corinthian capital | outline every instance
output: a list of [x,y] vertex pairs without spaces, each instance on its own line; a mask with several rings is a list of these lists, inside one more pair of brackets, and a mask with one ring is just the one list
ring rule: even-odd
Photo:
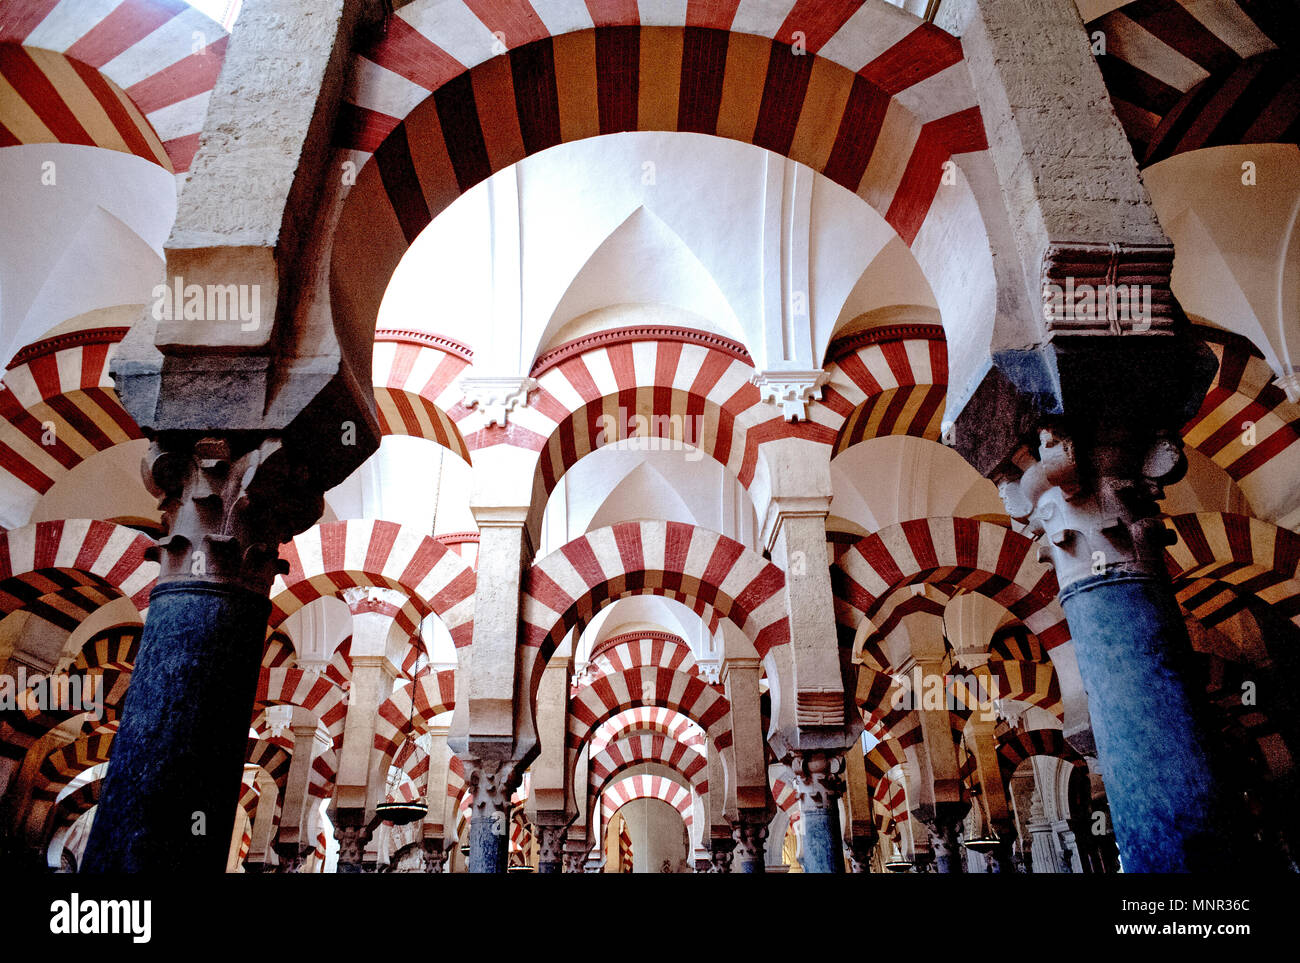
[[278,557],[279,545],[313,524],[323,512],[323,499],[306,468],[273,437],[234,432],[224,435],[202,435],[186,432],[167,432],[155,438],[141,467],[145,486],[158,498],[167,532],[159,541],[154,556],[161,566],[159,581],[205,581],[238,585],[261,594],[268,593],[276,575],[288,568]]
[[1042,537],[1049,548],[1061,589],[1087,577],[1113,573],[1159,575],[1163,573],[1162,551],[1169,539],[1159,516],[1157,500],[1163,496],[1164,487],[1182,477],[1186,467],[1181,441],[1174,433],[1157,432],[1145,435],[1112,430],[1081,438],[1054,427],[1042,427],[1039,432],[1037,459],[1029,464],[1018,479],[1002,479],[999,489],[1010,516],[1025,524],[1031,534]]
[[793,751],[787,760],[795,779],[795,787],[802,808],[829,808],[845,792],[845,760],[843,751],[816,749],[818,750]]
[[[467,791],[470,795],[472,810],[475,816],[496,813],[506,814],[513,786],[514,764],[509,760],[487,758],[483,759],[463,759]],[[501,832],[506,832],[503,819]]]

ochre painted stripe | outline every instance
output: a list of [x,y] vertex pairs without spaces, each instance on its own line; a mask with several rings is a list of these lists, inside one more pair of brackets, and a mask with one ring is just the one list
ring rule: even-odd
[[94,146],[94,141],[76,118],[75,114],[26,48],[0,46],[0,72],[13,86],[27,103],[33,107],[42,122],[59,142]]
[[593,30],[554,37],[553,46],[562,141],[569,142],[597,135],[601,132],[600,115],[597,99],[591,92],[597,90],[596,35]]
[[828,162],[839,132],[841,120],[856,77],[840,66],[822,58],[815,58],[802,108],[789,150],[790,158],[820,172]]
[[683,53],[683,31],[678,28],[651,27],[641,30],[639,74],[641,80],[637,108],[637,123],[640,130],[663,131],[676,131],[680,112],[679,97],[682,75]]
[[773,45],[767,39],[741,34],[732,34],[728,40],[725,76],[716,127],[716,135],[747,142],[751,141],[757,126],[762,99],[761,93]]

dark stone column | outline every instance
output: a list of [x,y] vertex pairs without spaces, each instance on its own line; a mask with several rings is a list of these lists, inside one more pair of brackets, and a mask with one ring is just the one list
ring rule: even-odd
[[471,795],[471,811],[469,837],[468,869],[470,873],[507,873],[510,817],[509,799],[513,786],[513,765],[510,761],[495,759],[464,759],[467,790]]
[[737,818],[732,824],[734,842],[732,871],[745,874],[765,873],[765,846],[768,834],[768,824],[770,817],[764,810],[741,810]]
[[556,824],[539,824],[537,828],[539,843],[539,850],[537,872],[541,874],[560,874],[564,867],[567,826]]
[[151,602],[83,867],[86,872],[225,871],[269,609],[268,591],[279,567],[278,545],[319,518],[322,498],[307,496],[306,478],[294,469],[279,442],[261,437],[201,437],[181,435],[154,442],[145,465],[145,483],[159,498],[168,532],[153,552],[162,565]]
[[1005,480],[1001,487],[1009,512],[1049,543],[1085,691],[1115,830],[1127,872],[1212,872],[1243,866],[1252,858],[1249,842],[1239,830],[1246,820],[1220,778],[1215,744],[1191,685],[1191,644],[1162,560],[1169,539],[1155,506],[1165,484],[1177,480],[1185,469],[1180,440],[1164,433],[1141,435],[1115,425],[1070,433],[1062,427],[1044,427],[1039,432],[1038,457],[1017,481]]
[[803,826],[803,854],[801,860],[804,870],[810,873],[844,873],[842,832],[840,822],[839,801],[845,789],[843,775],[845,760],[842,752],[826,750],[794,752],[788,762],[794,775]]

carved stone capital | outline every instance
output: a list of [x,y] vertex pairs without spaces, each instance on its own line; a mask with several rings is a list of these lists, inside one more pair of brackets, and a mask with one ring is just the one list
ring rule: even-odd
[[336,813],[334,823],[334,835],[339,844],[338,863],[341,871],[361,872],[364,852],[371,835],[370,827],[365,823],[363,810],[340,810]]
[[962,854],[958,840],[956,822],[931,819],[922,823],[928,836],[929,845],[933,863],[933,871],[940,873],[959,873],[963,871]]
[[480,759],[462,759],[465,773],[466,789],[470,796],[473,817],[494,818],[492,814],[501,813],[503,818],[509,812],[510,796],[514,787],[514,763],[509,760],[492,758]]
[[736,819],[732,821],[732,829],[735,846],[732,852],[733,858],[738,857],[742,860],[763,860],[768,832],[768,821],[762,811],[753,812],[742,810]]
[[281,874],[298,873],[308,853],[304,852],[299,848],[297,841],[289,843],[276,843],[273,848],[278,858],[278,863],[274,872]]
[[710,859],[712,867],[708,872],[715,873],[730,873],[733,859],[733,851],[737,842],[732,838],[715,838],[710,841]]
[[845,760],[843,751],[819,749],[803,751],[793,751],[786,761],[793,774],[801,808],[823,809],[832,807],[845,790]]
[[850,872],[856,874],[870,873],[870,861],[878,841],[878,836],[858,836],[848,839],[845,848],[849,863]]
[[447,856],[442,840],[437,838],[425,838],[423,842],[423,867],[426,874],[432,873],[441,874],[445,872],[445,865]]
[[1300,403],[1300,370],[1293,369],[1275,379],[1274,384],[1283,390],[1288,401],[1292,404]]
[[814,400],[820,400],[822,387],[829,379],[829,374],[819,369],[805,370],[779,370],[759,372],[751,376],[751,382],[759,388],[761,399],[766,403],[778,405],[782,408],[783,417],[788,421],[806,420],[808,405]]
[[563,871],[567,874],[579,874],[584,872],[587,855],[585,852],[575,852],[566,850],[563,855]]
[[530,377],[498,376],[462,377],[460,384],[466,406],[472,408],[476,407],[485,415],[487,425],[497,424],[503,427],[507,424],[508,412],[527,404],[528,393],[538,386],[536,379]]
[[166,532],[150,555],[160,562],[159,584],[170,581],[204,581],[237,585],[267,595],[277,574],[287,571],[287,564],[279,559],[279,545],[314,524],[324,511],[322,493],[314,486],[310,471],[285,449],[278,438],[254,433],[212,435],[179,432],[163,434],[153,441],[142,465],[144,484],[159,500]]
[[538,863],[560,863],[566,858],[565,845],[567,833],[567,826],[560,824],[538,824],[536,828],[539,847],[538,852]]
[[1030,534],[1043,537],[1056,569],[1058,584],[1062,590],[1081,579],[1111,573],[1164,577],[1163,550],[1171,538],[1160,519],[1157,500],[1163,496],[1164,487],[1180,479],[1187,466],[1180,439],[1174,433],[1158,433],[1144,438],[1113,432],[1088,439],[1075,438],[1051,426],[1040,428],[1037,458],[1026,467],[1018,480],[1003,479],[999,487],[1009,514],[1026,525]]

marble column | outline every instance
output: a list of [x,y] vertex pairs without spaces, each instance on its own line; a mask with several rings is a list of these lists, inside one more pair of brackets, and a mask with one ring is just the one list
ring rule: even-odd
[[795,779],[795,788],[798,795],[803,832],[803,868],[810,873],[840,873],[844,871],[843,848],[839,800],[845,790],[843,774],[845,765],[844,753],[828,750],[813,750],[793,753],[788,762]]
[[296,475],[292,460],[276,438],[174,436],[152,444],[144,465],[145,485],[160,499],[166,531],[154,552],[161,565],[147,619],[83,867],[86,872],[195,871],[220,872],[225,867],[270,608],[269,589],[280,568],[278,545],[319,518],[323,502]]
[[1221,871],[1242,865],[1251,850],[1239,828],[1245,821],[1217,775],[1214,742],[1190,680],[1191,644],[1163,562],[1163,548],[1170,540],[1156,505],[1165,484],[1178,480],[1186,468],[1180,440],[1171,433],[1136,434],[1129,429],[1106,425],[1086,431],[1048,425],[1040,429],[1036,457],[1017,479],[1004,478],[1000,487],[1009,512],[1049,545],[1090,708],[1100,764],[1127,872]]
[[960,874],[965,872],[965,864],[963,852],[958,839],[959,819],[939,815],[925,821],[924,826],[928,836],[934,872],[941,874]]

